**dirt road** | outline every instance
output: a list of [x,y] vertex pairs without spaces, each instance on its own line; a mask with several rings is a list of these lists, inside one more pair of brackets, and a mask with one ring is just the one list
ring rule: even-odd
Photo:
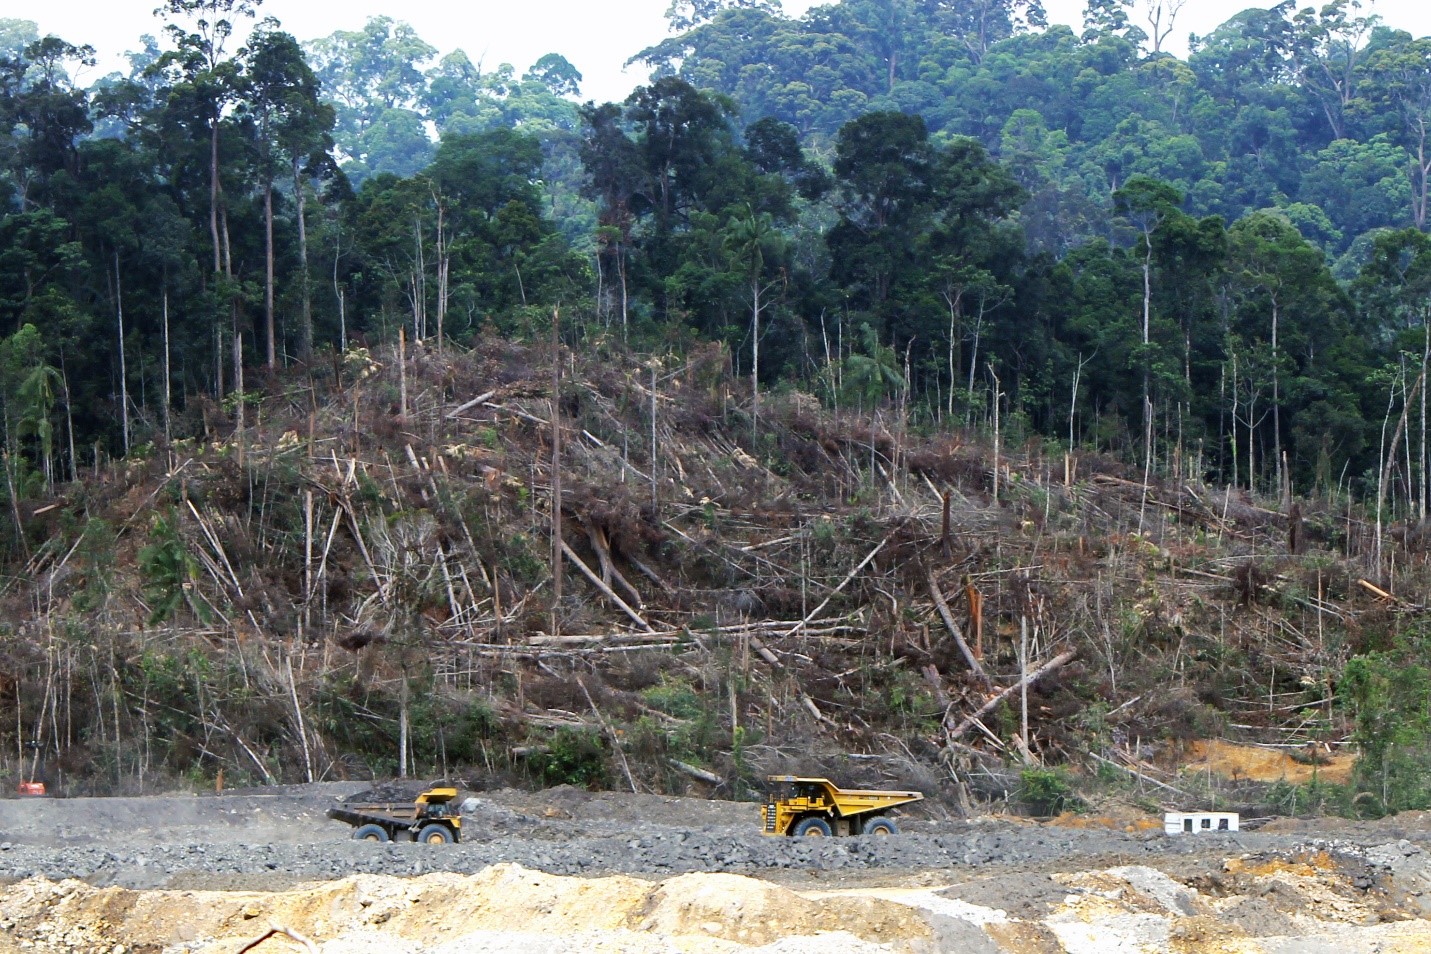
[[[898,837],[791,841],[760,836],[753,804],[565,790],[479,793],[467,807],[463,845],[354,843],[347,826],[324,818],[325,809],[362,786],[328,785],[216,796],[0,801],[0,951],[230,951],[277,925],[324,951],[549,951],[579,944],[594,951],[906,951],[958,949],[980,951],[1431,951],[1431,839],[1418,816],[1374,824],[1282,823],[1267,831],[1189,838],[993,819],[959,820],[910,815]],[[265,945],[292,951],[292,937],[275,935]]]

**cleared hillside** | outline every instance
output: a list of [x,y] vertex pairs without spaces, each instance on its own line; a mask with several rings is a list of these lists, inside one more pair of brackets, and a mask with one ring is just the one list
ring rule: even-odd
[[[31,771],[18,742],[37,739],[50,785],[74,794],[192,786],[418,775],[746,797],[767,771],[826,771],[854,781],[901,780],[937,792],[952,807],[1014,795],[1039,813],[1066,807],[1070,777],[1091,797],[1180,803],[1211,786],[1232,802],[1302,797],[1254,768],[1211,768],[1203,740],[1223,737],[1285,748],[1279,758],[1316,767],[1357,728],[1376,745],[1359,707],[1385,681],[1387,718],[1397,715],[1401,652],[1418,630],[1423,574],[1414,530],[1386,528],[1383,575],[1371,572],[1376,530],[1348,500],[1296,500],[1294,509],[1201,484],[1192,459],[1151,481],[1111,459],[1052,450],[1018,433],[969,433],[887,407],[865,414],[793,391],[761,396],[756,419],[749,390],[714,344],[682,358],[636,359],[598,342],[560,351],[561,596],[552,578],[553,362],[550,348],[483,337],[470,350],[358,351],[264,383],[237,429],[231,402],[175,424],[202,435],[101,467],[18,511],[27,557],[6,570],[7,630],[0,662],[0,737],[9,776]],[[1381,751],[1380,791],[1364,771],[1344,791],[1312,793],[1369,812],[1395,807],[1395,757],[1418,740],[1397,735]],[[1173,771],[1200,757],[1208,767],[1182,781]],[[1071,774],[1025,772],[1024,766],[1067,766]]]

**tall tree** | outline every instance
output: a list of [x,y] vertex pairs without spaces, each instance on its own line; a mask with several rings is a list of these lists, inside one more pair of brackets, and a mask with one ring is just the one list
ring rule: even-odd
[[1401,120],[1392,133],[1409,153],[1412,189],[1412,216],[1415,227],[1424,230],[1431,221],[1431,37],[1395,44],[1378,51],[1369,59],[1362,94],[1383,115],[1393,115]]
[[1229,267],[1241,299],[1250,315],[1257,316],[1247,327],[1251,334],[1267,342],[1271,385],[1272,447],[1279,494],[1285,485],[1282,381],[1290,364],[1285,345],[1284,317],[1299,303],[1300,320],[1294,329],[1299,344],[1315,339],[1308,321],[1318,309],[1310,305],[1329,283],[1324,257],[1281,215],[1260,211],[1234,224],[1228,232]]
[[311,357],[313,336],[305,211],[306,191],[301,169],[310,159],[324,157],[332,143],[329,135],[334,123],[334,108],[319,101],[319,84],[292,35],[267,28],[256,33],[248,49],[248,106],[257,121],[260,153],[260,169],[263,182],[265,237],[265,296],[266,360],[270,369],[277,367],[277,333],[274,302],[274,181],[281,163],[287,167],[292,176],[301,262],[300,287],[302,313],[299,331],[299,357],[306,361]]
[[226,271],[224,249],[220,236],[220,127],[226,108],[240,96],[242,68],[238,61],[228,56],[227,45],[234,28],[231,17],[253,18],[262,0],[166,0],[154,13],[168,19],[164,28],[175,48],[164,53],[151,69],[167,77],[171,86],[171,96],[187,94],[201,109],[209,140],[209,221],[215,274]]
[[1145,470],[1151,469],[1154,413],[1152,386],[1154,359],[1152,343],[1153,273],[1155,247],[1154,236],[1166,221],[1178,214],[1183,197],[1176,189],[1166,183],[1143,176],[1134,176],[1114,195],[1115,209],[1138,231],[1142,275],[1141,350],[1139,362],[1142,374],[1143,431],[1145,446]]
[[[1361,0],[1331,0],[1318,10],[1309,6],[1293,16],[1290,50],[1302,87],[1320,106],[1334,139],[1348,138],[1348,113],[1359,83],[1359,73],[1364,64],[1366,42],[1380,19],[1374,15],[1362,15]],[[1290,9],[1291,4],[1284,4],[1277,9]]]
[[93,129],[86,94],[74,84],[71,73],[74,69],[94,65],[95,50],[89,46],[77,47],[51,34],[26,45],[18,58],[0,58],[0,130],[16,138],[10,154],[10,172],[17,186],[21,208],[35,207],[51,178],[60,171],[75,175],[78,140]]
[[779,282],[781,277],[770,277],[766,272],[767,260],[778,260],[782,252],[783,241],[770,214],[746,208],[745,213],[729,222],[727,242],[737,268],[742,275],[749,297],[751,312],[750,332],[752,344],[752,446],[757,446],[759,434],[759,393],[761,319],[766,297]]

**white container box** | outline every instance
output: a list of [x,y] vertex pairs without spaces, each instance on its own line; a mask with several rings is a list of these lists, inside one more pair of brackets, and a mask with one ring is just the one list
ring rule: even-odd
[[1206,833],[1233,832],[1239,831],[1239,814],[1231,812],[1170,812],[1164,814],[1164,829],[1166,835],[1176,835]]

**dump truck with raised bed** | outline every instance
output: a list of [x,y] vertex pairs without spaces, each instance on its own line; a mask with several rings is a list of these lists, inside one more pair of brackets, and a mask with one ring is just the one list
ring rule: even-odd
[[460,841],[461,815],[451,806],[458,794],[456,788],[438,787],[423,792],[411,803],[393,802],[348,804],[328,809],[327,816],[353,826],[352,837],[356,840],[380,842],[399,841],[415,841],[430,844],[446,844]]
[[790,776],[768,776],[769,790],[762,812],[764,834],[771,835],[806,837],[865,834],[886,835],[898,833],[897,825],[887,814],[892,808],[924,799],[918,791],[842,790],[826,778]]

